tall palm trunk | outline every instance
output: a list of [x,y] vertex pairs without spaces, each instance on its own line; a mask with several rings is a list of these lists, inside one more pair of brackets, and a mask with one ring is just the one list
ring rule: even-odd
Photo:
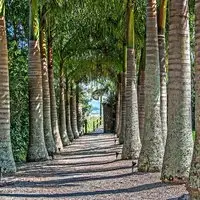
[[131,159],[138,158],[140,151],[141,147],[139,131],[138,109],[137,94],[137,88],[136,67],[135,59],[134,38],[134,7],[133,2],[134,1],[130,0],[128,2],[128,28],[127,47],[127,82],[125,98],[126,102],[126,122],[124,139],[124,143],[122,151],[122,159]]
[[196,91],[196,95],[195,99],[196,103],[195,108],[195,131],[196,129],[195,141],[193,157],[192,162],[189,179],[188,190],[190,194],[191,200],[199,200],[200,198],[200,78],[199,80],[200,74],[200,11],[199,13],[200,7],[200,0],[196,0],[196,4],[195,8],[196,12],[196,42],[195,55],[196,53],[195,68],[196,73],[195,77],[196,83],[195,87]]
[[77,85],[76,92],[76,98],[77,96],[76,102],[77,118],[77,124],[79,135],[82,136],[83,134],[83,121],[82,110],[82,106],[80,100],[80,89],[79,85]]
[[162,133],[160,113],[160,79],[159,58],[158,39],[157,18],[157,14],[156,9],[157,5],[156,0],[147,0],[147,11],[146,34],[146,57],[145,80],[145,122],[143,143],[139,159],[138,168],[139,171],[152,172],[159,171],[161,170],[164,151],[163,141],[161,133]]
[[118,138],[119,138],[122,124],[122,102],[123,104],[122,99],[122,83],[123,73],[120,73],[119,76],[120,76],[119,91],[120,97],[117,98],[120,98],[119,113],[119,123],[117,127],[117,132],[116,133]]
[[120,119],[121,121],[120,117],[120,113],[121,107],[120,109],[121,103],[121,90],[120,92],[121,88],[121,74],[118,74],[117,85],[117,90],[116,101],[116,105],[115,120],[115,129],[114,131],[116,135],[120,126]]
[[138,80],[138,103],[139,127],[141,143],[143,143],[144,134],[145,112],[144,105],[145,93],[144,89],[145,91],[145,56],[146,48],[144,47],[141,51],[141,56],[139,69]]
[[66,123],[66,118],[65,101],[65,85],[64,74],[64,70],[63,65],[64,63],[61,59],[60,64],[60,111],[59,115],[60,114],[59,118],[61,119],[59,120],[60,126],[60,133],[63,145],[64,146],[70,145],[69,144],[70,142],[68,137]]
[[188,178],[191,163],[193,148],[192,134],[191,119],[191,77],[190,54],[190,42],[189,40],[190,36],[189,32],[188,13],[188,0],[171,0],[170,3],[169,31],[169,73],[168,80],[169,78],[168,89],[168,131],[165,152],[162,173],[162,180],[178,182],[184,181]]
[[74,137],[71,124],[71,117],[70,102],[70,91],[68,79],[66,77],[66,119],[67,131],[70,142],[72,142],[74,139]]
[[121,121],[121,129],[119,135],[119,144],[123,144],[124,142],[125,131],[126,123],[126,102],[125,98],[126,90],[126,82],[127,78],[126,80],[127,72],[127,47],[125,44],[124,49],[124,62],[122,76],[122,100],[121,98],[122,104],[122,108],[121,112],[122,116]]
[[51,119],[50,100],[49,82],[48,73],[47,54],[47,50],[46,31],[46,19],[45,21],[43,12],[46,10],[42,9],[42,17],[40,18],[44,19],[41,21],[40,40],[41,59],[42,69],[42,76],[43,96],[43,111],[44,135],[46,147],[49,155],[52,155],[54,152],[55,154],[55,145],[52,133]]
[[82,108],[82,104],[79,102],[77,102],[77,117],[78,131],[80,136],[83,136],[84,135],[83,126],[83,117]]
[[48,160],[48,154],[46,148],[44,139],[43,120],[43,99],[42,82],[41,59],[39,43],[39,31],[38,8],[38,0],[31,0],[29,9],[30,13],[29,28],[30,28],[29,37],[29,67],[28,71],[29,83],[28,81],[29,87],[29,142],[27,158],[28,161],[33,161]]
[[125,131],[126,125],[126,102],[125,98],[126,90],[126,84],[127,78],[126,80],[127,72],[127,35],[128,19],[128,11],[127,13],[128,7],[128,0],[124,0],[123,2],[123,6],[126,11],[124,21],[125,19],[124,34],[124,42],[123,47],[124,45],[124,50],[123,67],[122,78],[121,99],[121,125],[119,131],[119,144],[123,144],[124,142]]
[[102,125],[103,117],[102,118],[103,114],[103,98],[101,94],[100,99],[100,125]]
[[8,57],[7,40],[6,33],[5,12],[5,4],[4,0],[0,0],[0,73],[1,71],[0,78],[0,123],[1,121],[0,130],[0,167],[6,169],[6,171],[11,172],[15,172],[16,168],[13,156],[11,144],[10,131],[10,104],[9,83],[8,62]]
[[160,94],[160,102],[161,100],[160,111],[161,115],[162,129],[163,142],[165,146],[167,135],[167,83],[166,85],[167,80],[166,67],[166,63],[165,43],[165,32],[166,22],[167,4],[167,0],[162,0],[161,3],[159,10],[158,25],[158,34],[159,52],[160,70]]
[[56,105],[56,101],[54,85],[54,80],[53,63],[53,53],[52,42],[52,38],[53,37],[49,36],[48,41],[48,66],[49,80],[50,94],[51,112],[51,119],[53,135],[55,143],[56,148],[56,152],[58,152],[62,150],[63,148],[62,140],[61,140],[58,123],[57,109]]
[[71,119],[72,129],[74,136],[75,139],[79,138],[79,134],[77,124],[77,116],[76,101],[76,84],[72,82],[71,85],[71,94],[70,103],[71,115]]

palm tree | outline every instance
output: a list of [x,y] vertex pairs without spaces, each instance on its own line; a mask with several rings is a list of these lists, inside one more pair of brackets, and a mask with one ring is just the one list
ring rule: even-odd
[[165,60],[166,55],[165,50],[165,32],[166,22],[167,4],[167,0],[162,0],[160,6],[159,10],[158,23],[158,35],[159,51],[160,69],[160,92],[161,95],[160,98],[161,103],[160,108],[161,117],[162,127],[162,131],[163,141],[164,145],[166,143],[167,133],[167,86],[166,81],[167,83],[166,65]]
[[140,63],[138,77],[138,107],[139,123],[139,128],[141,143],[143,143],[144,133],[144,125],[145,115],[144,104],[144,100],[145,92],[144,94],[145,82],[145,55],[146,49],[144,48],[146,47],[142,48],[141,53]]
[[5,11],[5,2],[4,0],[0,0],[0,72],[1,70],[0,79],[0,119],[1,123],[0,128],[0,153],[1,151],[0,159],[0,165],[1,169],[6,169],[6,171],[11,172],[16,172],[16,168],[13,156],[11,144],[10,131],[10,104],[9,83],[8,62],[8,58],[7,39],[6,32]]
[[134,28],[134,1],[130,0],[126,3],[128,3],[128,7],[127,12],[128,10],[128,21],[127,26],[128,24],[127,37],[127,80],[125,100],[126,100],[126,122],[124,139],[124,143],[122,153],[122,159],[129,159],[138,158],[140,151],[141,147],[139,131],[138,109],[137,96],[137,84],[136,71],[135,54],[134,39],[135,41]]
[[52,41],[53,43],[52,33],[53,32],[49,31],[48,40],[48,66],[49,80],[50,94],[51,112],[51,119],[53,135],[55,143],[56,148],[56,152],[58,152],[62,150],[63,148],[62,140],[61,139],[59,130],[58,119],[57,113],[56,100],[54,85],[54,80],[53,63],[53,52]]
[[71,143],[74,139],[74,137],[71,124],[71,115],[70,106],[71,108],[70,103],[70,94],[69,81],[67,76],[66,79],[66,117],[67,133],[70,141]]
[[71,117],[71,121],[72,129],[74,136],[75,139],[79,138],[79,134],[77,124],[77,116],[76,101],[77,103],[76,98],[76,87],[77,87],[75,83],[72,80],[71,85],[71,96],[70,101]]
[[103,98],[101,94],[100,97],[100,125],[102,125],[103,115],[103,111],[102,113],[103,107]]
[[196,0],[196,8],[195,6],[196,14],[196,59],[195,68],[196,72],[195,77],[196,83],[195,87],[196,91],[196,95],[195,99],[196,103],[195,108],[195,128],[196,132],[195,139],[194,151],[193,156],[189,179],[188,188],[187,188],[190,194],[191,198],[191,200],[199,200],[200,194],[200,189],[199,191],[200,185],[200,98],[200,79],[199,81],[200,73],[200,56],[199,52],[200,46],[200,25],[199,27],[200,21],[200,11],[199,13],[200,5],[200,0]]
[[76,98],[77,96],[76,102],[77,118],[77,125],[79,134],[81,137],[84,133],[83,128],[83,121],[82,106],[80,96],[80,87],[78,83],[76,90]]
[[115,134],[117,134],[119,129],[120,129],[121,123],[121,73],[119,73],[117,77],[117,90],[116,94],[117,92],[116,97],[116,107],[115,111],[116,109],[115,118],[115,131],[114,129]]
[[28,161],[33,161],[48,160],[48,154],[46,148],[44,139],[43,120],[43,104],[42,83],[41,60],[40,50],[39,43],[39,29],[38,6],[38,0],[29,0],[29,30],[30,28],[29,35],[29,67],[28,72],[29,82],[29,124],[30,128],[29,133],[29,142],[27,158]]
[[83,116],[82,109],[82,105],[78,100],[77,102],[77,123],[79,135],[82,136],[84,135],[83,126]]
[[55,153],[55,145],[52,133],[51,119],[51,115],[50,96],[49,85],[48,72],[47,53],[47,47],[46,24],[46,8],[44,4],[41,9],[41,13],[40,20],[41,20],[40,25],[41,23],[40,30],[40,44],[41,56],[42,72],[42,76],[43,96],[43,112],[44,134],[46,147],[49,155],[53,155],[51,154]]
[[65,82],[64,77],[65,79],[64,72],[64,65],[63,67],[64,63],[62,59],[60,61],[60,121],[59,119],[60,125],[60,133],[63,145],[64,146],[70,145],[68,144],[70,143],[67,133],[66,121],[65,98]]
[[121,94],[122,92],[121,97],[121,125],[119,131],[119,144],[123,144],[124,142],[125,131],[126,123],[126,102],[125,97],[126,91],[127,71],[127,47],[128,46],[124,45],[124,60],[122,76],[122,87]]
[[[119,121],[117,126],[116,127],[116,133],[118,138],[119,138],[122,124],[122,102],[123,104],[122,99],[122,83],[123,73],[122,71],[119,75],[118,91],[118,103],[116,104],[120,104],[116,106],[119,106],[119,112],[118,110],[119,114],[119,119],[118,119]],[[116,122],[117,124],[117,119]]]
[[190,39],[188,18],[188,0],[170,0],[169,33],[169,64],[168,68],[169,72],[168,79],[169,79],[168,88],[168,129],[166,145],[163,166],[161,179],[164,181],[184,182],[188,177],[191,163],[193,148],[192,132],[191,119],[191,76],[190,53]]
[[141,152],[139,157],[138,170],[148,172],[146,171],[153,172],[161,170],[164,151],[162,136],[160,112],[160,80],[159,57],[158,40],[157,17],[157,10],[156,12],[157,5],[156,0],[147,0],[147,11],[146,34],[146,51],[145,86],[145,116],[144,135],[142,147]]

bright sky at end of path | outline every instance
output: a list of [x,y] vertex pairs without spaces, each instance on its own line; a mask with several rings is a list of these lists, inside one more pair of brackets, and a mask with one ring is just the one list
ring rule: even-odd
[[92,100],[88,103],[92,106],[92,110],[91,114],[99,114],[100,112],[100,102],[97,100]]

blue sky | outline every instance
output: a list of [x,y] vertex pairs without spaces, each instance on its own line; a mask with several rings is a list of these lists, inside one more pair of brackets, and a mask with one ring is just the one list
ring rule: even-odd
[[100,102],[97,100],[92,100],[88,103],[91,105],[92,105],[92,114],[96,113],[94,114],[99,113],[100,113]]

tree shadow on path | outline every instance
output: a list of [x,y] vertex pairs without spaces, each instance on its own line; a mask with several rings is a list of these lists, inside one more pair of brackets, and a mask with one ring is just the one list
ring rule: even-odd
[[137,186],[135,187],[120,189],[103,190],[99,190],[90,192],[84,192],[68,193],[64,193],[46,194],[10,194],[2,193],[1,192],[0,197],[13,197],[30,198],[50,198],[69,197],[80,197],[89,196],[102,195],[113,194],[132,193],[140,192],[142,191],[149,190],[161,187],[164,187],[168,185],[166,183],[156,182],[154,183],[146,184]]
[[[105,180],[122,178],[133,175],[131,174],[133,173],[129,173],[125,174],[110,176],[82,176],[70,178],[65,178],[53,180],[43,181],[16,181],[13,183],[15,186],[16,187],[51,187],[58,187],[59,185],[62,186],[66,184],[75,183],[79,183],[89,181]],[[73,173],[70,175],[82,175],[78,173],[77,173]]]

